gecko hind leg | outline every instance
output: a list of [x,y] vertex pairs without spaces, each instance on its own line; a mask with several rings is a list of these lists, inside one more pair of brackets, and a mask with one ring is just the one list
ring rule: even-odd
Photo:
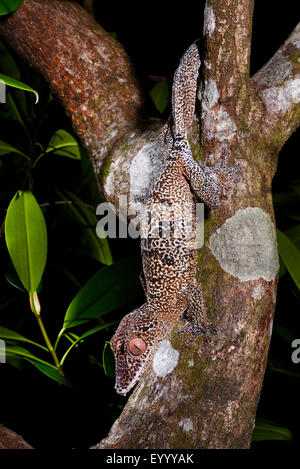
[[188,306],[186,310],[182,316],[188,323],[180,330],[180,333],[188,332],[190,335],[187,341],[188,343],[192,343],[198,336],[204,337],[204,343],[208,345],[211,341],[211,335],[215,335],[219,332],[219,328],[211,323],[207,318],[206,311],[203,300],[202,291],[199,285],[195,286],[194,285],[189,288],[188,297]]

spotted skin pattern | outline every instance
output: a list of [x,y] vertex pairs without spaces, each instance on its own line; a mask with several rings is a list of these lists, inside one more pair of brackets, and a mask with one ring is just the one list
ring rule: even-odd
[[[124,395],[134,386],[150,362],[159,344],[177,322],[180,316],[187,321],[181,332],[189,332],[187,342],[194,340],[199,334],[207,344],[218,329],[208,321],[203,301],[201,289],[195,279],[197,260],[195,246],[196,220],[194,195],[212,209],[218,209],[223,199],[228,197],[234,183],[240,180],[240,166],[226,167],[228,152],[224,150],[219,165],[212,167],[196,163],[193,159],[187,136],[187,131],[193,120],[197,88],[197,83],[200,60],[198,45],[193,43],[182,58],[174,76],[172,99],[172,115],[162,130],[160,136],[164,144],[164,155],[165,165],[147,202],[141,233],[141,251],[143,263],[143,274],[141,278],[146,293],[146,303],[123,318],[111,341],[116,363],[116,392]],[[143,348],[132,354],[130,346],[136,339],[138,346],[142,343]]]

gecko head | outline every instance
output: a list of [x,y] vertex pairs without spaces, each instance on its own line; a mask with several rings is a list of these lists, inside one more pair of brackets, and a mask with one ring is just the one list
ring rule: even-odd
[[118,394],[125,395],[132,389],[139,379],[142,373],[148,364],[154,351],[163,338],[167,329],[164,322],[154,317],[153,314],[142,309],[138,309],[126,315],[120,323],[117,330],[111,340],[111,346],[115,354],[116,374],[116,379],[115,388]]

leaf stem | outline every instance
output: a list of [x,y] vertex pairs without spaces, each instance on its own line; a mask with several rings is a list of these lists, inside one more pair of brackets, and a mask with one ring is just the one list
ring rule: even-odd
[[51,343],[45,328],[40,314],[40,306],[38,298],[36,291],[29,293],[30,303],[31,309],[32,311],[35,315],[43,336],[48,349],[52,357],[56,367],[58,371],[61,376],[64,376],[63,370]]
[[72,343],[72,344],[65,353],[61,360],[60,364],[63,365],[64,362],[70,351],[79,343],[81,339],[79,339]]
[[68,341],[72,343],[70,344],[72,344],[77,340],[73,338],[68,334],[66,332],[64,335],[67,340],[70,340]]
[[54,347],[54,351],[56,351],[58,344],[60,339],[64,333],[66,329],[64,328],[62,328],[57,337]]

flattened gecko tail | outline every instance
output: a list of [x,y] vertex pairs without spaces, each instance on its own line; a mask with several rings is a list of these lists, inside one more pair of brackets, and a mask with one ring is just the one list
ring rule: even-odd
[[195,106],[197,92],[199,69],[201,64],[199,46],[198,41],[195,41],[187,50],[182,57],[179,65],[175,72],[174,77],[172,93],[172,109],[174,121],[175,133],[178,134],[185,135],[186,131],[192,124],[194,116]]

